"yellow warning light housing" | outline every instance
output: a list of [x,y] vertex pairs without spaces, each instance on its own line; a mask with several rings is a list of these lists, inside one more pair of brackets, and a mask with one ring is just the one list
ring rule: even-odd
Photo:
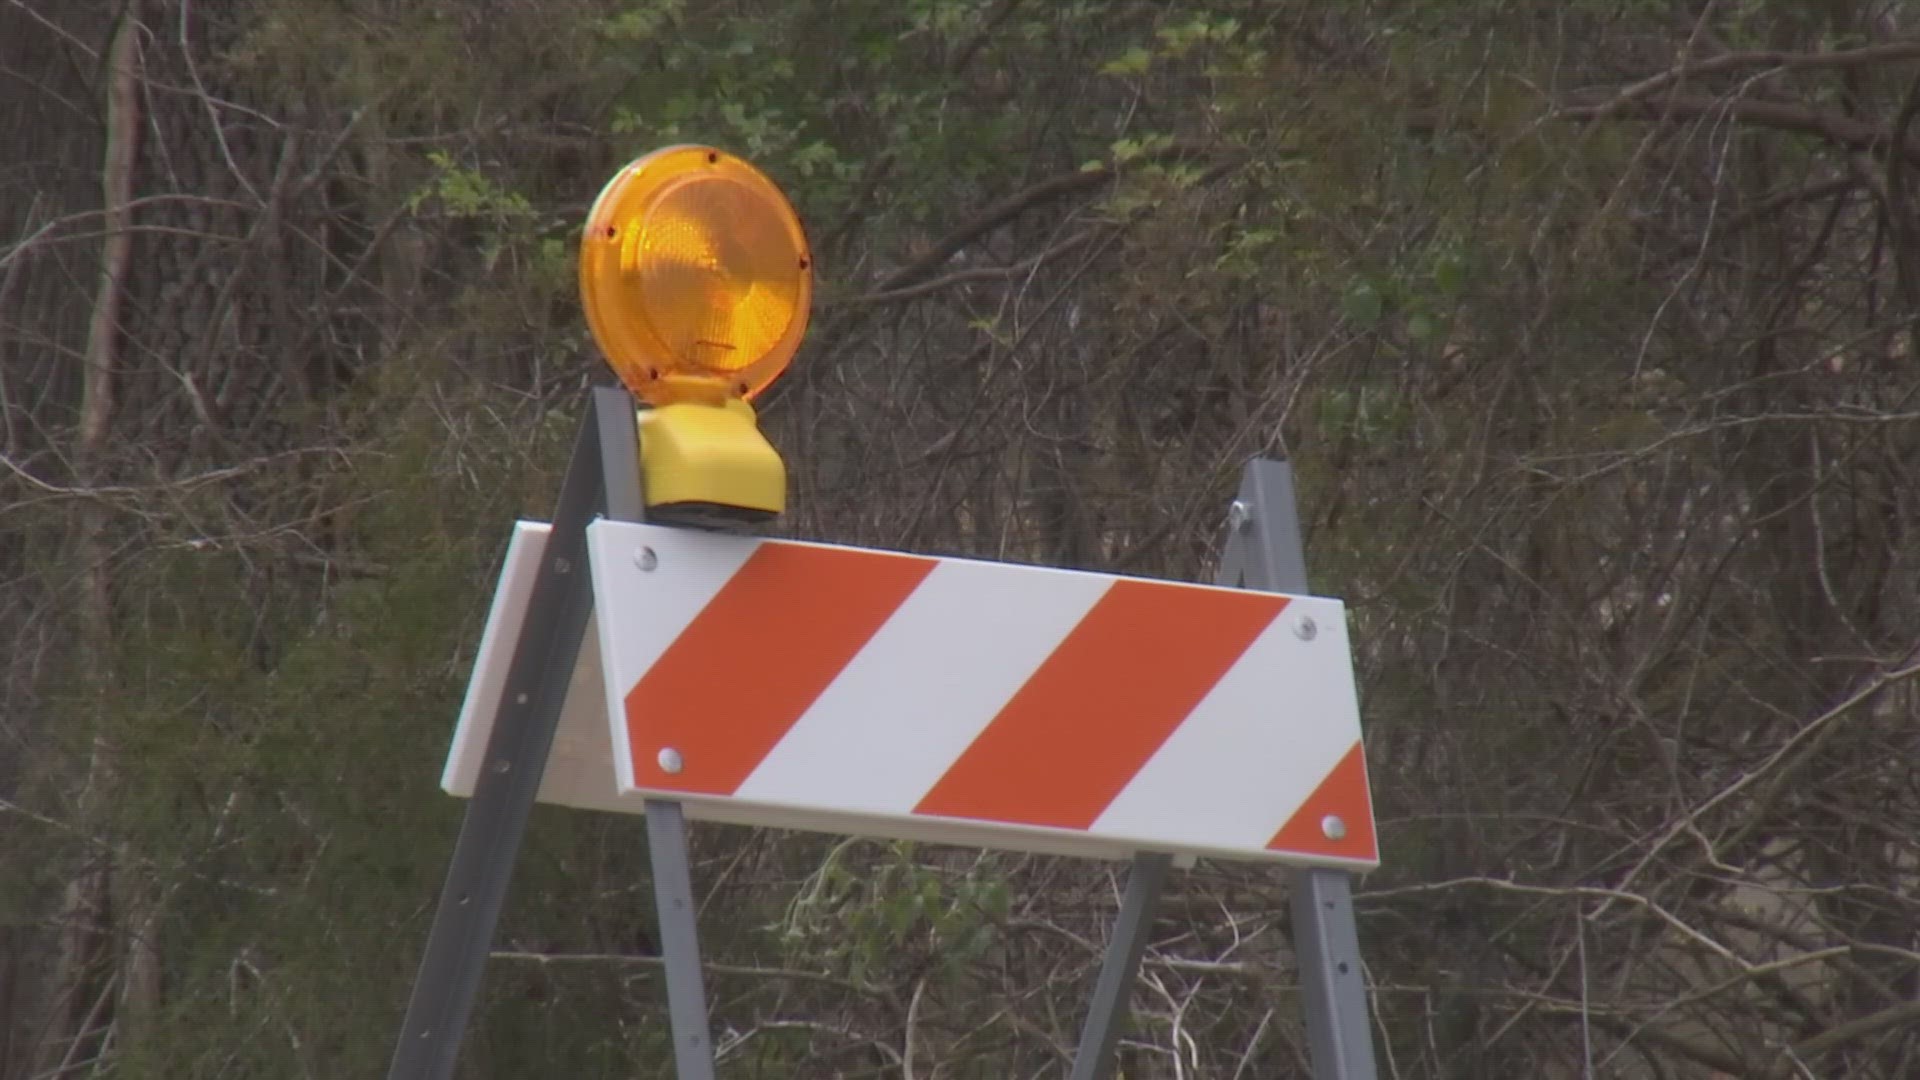
[[653,407],[641,415],[641,458],[646,500],[656,519],[706,525],[731,524],[778,515],[785,502],[785,466],[756,426],[750,402],[786,369],[806,332],[812,292],[812,259],[798,215],[777,187],[746,161],[706,146],[675,146],[650,153],[627,165],[602,191],[589,214],[580,256],[580,286],[589,326],[616,374],[635,395]]
[[753,407],[740,398],[728,398],[717,404],[678,402],[643,410],[639,419],[640,457],[644,494],[651,516],[663,523],[723,529],[771,518],[784,510],[786,487],[785,464],[757,428]]

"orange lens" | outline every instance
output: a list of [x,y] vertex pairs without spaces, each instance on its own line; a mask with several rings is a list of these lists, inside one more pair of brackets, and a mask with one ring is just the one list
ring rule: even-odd
[[685,371],[730,376],[767,354],[784,336],[799,312],[804,286],[803,252],[793,241],[784,218],[764,196],[726,177],[698,175],[667,188],[647,212],[624,249],[622,261],[635,302],[662,337],[666,349]]
[[811,296],[811,262],[798,218],[776,187],[744,161],[705,147],[678,147],[653,153],[629,166],[605,189],[591,214],[581,256],[581,286],[590,325],[608,360],[632,391],[657,404],[672,400],[693,380],[752,398],[785,369],[805,332]]

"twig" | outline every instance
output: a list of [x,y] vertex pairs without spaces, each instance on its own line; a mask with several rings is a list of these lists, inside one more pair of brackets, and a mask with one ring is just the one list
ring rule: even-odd
[[[831,986],[871,997],[885,998],[889,995],[879,990],[828,974],[795,969],[771,968],[706,961],[702,965],[705,970],[720,975],[732,975],[804,981]],[[496,950],[489,953],[490,959],[535,962],[544,965],[572,963],[627,964],[657,967],[664,965],[663,957],[643,954],[611,953],[553,953],[507,950]]]
[[1003,280],[1034,268],[1091,240],[1096,235],[1097,229],[1088,228],[1059,243],[1021,261],[1004,267],[983,267],[961,270],[902,288],[873,292],[859,298],[858,302],[869,304],[896,302],[914,299],[961,284]]
[[1263,1014],[1259,1023],[1243,1050],[1230,1080],[1239,1080],[1245,1072],[1252,1057],[1274,1014],[1274,1009],[1268,1008]]
[[903,1080],[916,1080],[914,1069],[915,1035],[926,984],[925,978],[917,981],[909,1003],[903,1037],[903,1049],[901,1057],[901,1064]]
[[4,454],[0,454],[0,466],[13,473],[31,486],[49,494],[68,497],[98,499],[176,492],[241,476],[281,460],[317,453],[336,453],[336,447],[306,447],[266,455],[242,464],[207,471],[176,480],[146,485],[100,485],[70,486],[58,485],[35,476]]
[[1588,919],[1596,919],[1608,904],[1616,900],[1640,906],[1685,937],[1725,960],[1745,968],[1747,963],[1724,946],[1687,924],[1650,897],[1616,888],[1581,886],[1553,886],[1533,885],[1496,878],[1477,876],[1366,892],[1361,899],[1369,899],[1443,891],[1464,887],[1481,887],[1527,895],[1561,898],[1596,898],[1603,902]]

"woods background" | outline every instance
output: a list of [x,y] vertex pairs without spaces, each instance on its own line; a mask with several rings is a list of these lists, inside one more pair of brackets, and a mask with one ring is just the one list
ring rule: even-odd
[[[587,385],[602,377],[573,292],[574,235],[602,181],[637,152],[680,140],[722,144],[774,174],[809,220],[822,289],[807,346],[764,412],[793,473],[791,536],[1193,579],[1208,573],[1240,462],[1261,452],[1295,460],[1317,590],[1350,602],[1386,862],[1357,891],[1383,1077],[1904,1078],[1920,1074],[1920,366],[1920,10],[1900,0],[810,0],[0,0],[0,1077],[363,1077],[382,1073],[461,812],[435,785],[510,520],[546,515]],[[1119,866],[704,826],[694,836],[723,1076],[950,1078],[1062,1076],[1116,897]],[[666,1076],[668,1057],[640,823],[543,809],[527,842],[461,1075]],[[1123,1063],[1127,1080],[1306,1075],[1280,876],[1206,863],[1178,877],[1148,953]]]

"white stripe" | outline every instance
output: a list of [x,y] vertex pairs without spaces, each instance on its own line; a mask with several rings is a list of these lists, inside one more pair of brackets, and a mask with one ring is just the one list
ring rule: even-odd
[[624,705],[626,695],[730,580],[763,541],[755,537],[725,535],[603,520],[588,525],[587,535],[614,763],[620,793],[634,791],[634,767]]
[[[1148,839],[1161,845],[1259,850],[1289,820],[1359,737],[1343,605],[1333,600],[1296,598],[1283,610],[1091,826],[1093,833],[1116,837]],[[1301,641],[1293,630],[1302,615],[1312,616],[1318,631],[1312,641]]]
[[909,813],[1111,586],[1111,577],[1071,574],[964,561],[941,561],[735,792],[738,798],[770,803],[829,806],[838,811]]
[[459,797],[470,797],[476,787],[492,725],[499,706],[514,651],[520,637],[533,582],[551,525],[541,522],[517,521],[514,525],[477,653],[442,779],[442,789]]

